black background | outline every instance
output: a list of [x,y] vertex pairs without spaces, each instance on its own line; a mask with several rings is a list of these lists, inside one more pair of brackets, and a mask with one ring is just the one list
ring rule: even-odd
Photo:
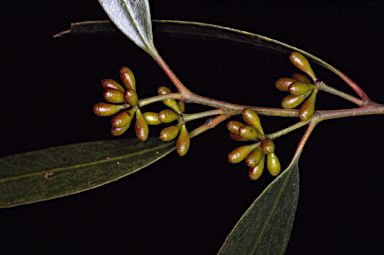
[[[97,189],[50,201],[0,210],[1,233],[0,248],[2,254],[86,254],[93,253],[116,254],[215,254],[240,216],[258,195],[274,179],[266,172],[259,181],[250,182],[245,164],[231,165],[226,160],[226,155],[239,144],[229,139],[224,123],[216,128],[192,140],[189,153],[182,159],[175,152],[151,166],[135,174]],[[129,66],[136,75],[139,97],[155,96],[157,87],[164,84],[177,91],[152,59],[123,37],[69,36],[53,40],[52,35],[69,28],[71,22],[108,19],[98,2],[89,0],[67,1],[29,1],[3,4],[2,27],[2,61],[0,157],[67,144],[135,137],[132,128],[120,138],[112,137],[109,132],[109,118],[99,118],[92,113],[93,104],[103,100],[100,80],[107,78],[118,80],[118,71],[122,65]],[[364,116],[354,118],[331,120],[319,124],[307,143],[299,163],[301,191],[293,231],[285,254],[379,254],[384,251],[383,164],[384,147],[383,116]],[[337,67],[359,84],[374,101],[384,103],[384,56],[383,17],[384,3],[326,2],[177,1],[150,1],[152,18],[196,21],[228,26],[264,35],[301,48]],[[176,74],[192,91],[205,96],[237,103],[278,108],[281,100],[286,94],[275,89],[274,83],[278,78],[286,77],[295,71],[286,55],[210,42],[181,39],[155,34],[155,43],[160,53]],[[304,128],[276,140],[276,152],[283,166],[288,165]],[[324,93],[318,93],[317,109],[334,109],[355,107],[352,103]],[[318,66],[313,66],[315,73],[329,85],[353,94],[352,90],[332,73]],[[294,123],[297,119],[262,117],[264,131],[272,133]],[[188,113],[207,109],[199,106],[186,105]],[[189,131],[202,124],[204,120],[189,123]],[[150,135],[156,136],[160,130],[153,128]]]

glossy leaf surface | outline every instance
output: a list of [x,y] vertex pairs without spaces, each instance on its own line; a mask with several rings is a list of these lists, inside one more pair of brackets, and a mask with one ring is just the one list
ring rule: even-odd
[[242,216],[226,239],[218,254],[220,255],[261,254],[284,254],[289,240],[295,216],[299,194],[299,181],[298,156],[284,172],[275,179],[262,193],[253,203]]
[[174,142],[166,143],[161,142],[158,138],[150,138],[145,142],[141,142],[136,139],[115,140],[84,143],[58,147],[9,156],[0,159],[0,207],[9,207],[51,199],[80,192],[94,188],[119,179],[135,172],[149,165],[163,157],[175,149]]
[[110,18],[119,29],[137,45],[145,51],[150,54],[155,51],[153,43],[152,27],[151,22],[149,4],[147,0],[134,1],[126,0],[99,0],[99,2],[103,8]]

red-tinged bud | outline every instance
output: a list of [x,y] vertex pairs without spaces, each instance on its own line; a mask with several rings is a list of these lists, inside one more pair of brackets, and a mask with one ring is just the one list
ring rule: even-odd
[[121,92],[117,90],[111,89],[107,89],[103,94],[104,97],[108,102],[113,103],[125,103],[124,97],[122,92]]
[[256,167],[260,161],[262,157],[264,154],[259,146],[246,157],[245,161],[248,166],[252,168]]
[[119,91],[123,93],[124,93],[125,89],[119,84],[115,81],[111,79],[104,79],[103,81],[102,79],[102,84],[103,88],[107,90],[107,89],[111,89]]
[[301,73],[296,72],[292,74],[291,77],[296,80],[299,81],[308,83],[312,83],[312,81],[311,80],[307,78],[307,76]]
[[135,78],[131,70],[127,67],[123,66],[120,70],[119,72],[121,80],[123,81],[123,84],[127,87],[125,88],[131,89],[135,91],[136,91],[136,85]]
[[110,116],[115,114],[125,107],[123,106],[125,105],[116,105],[105,103],[98,103],[93,107],[93,111],[96,115],[104,117],[105,116]]
[[131,125],[125,125],[127,126],[119,127],[112,127],[111,130],[111,134],[114,136],[119,136],[126,132],[126,131],[129,127]]
[[239,135],[237,135],[233,133],[229,133],[230,136],[233,140],[238,141],[248,141],[248,140],[244,138]]
[[149,131],[148,126],[139,108],[138,110],[137,108],[136,113],[135,132],[138,139],[142,141],[146,141],[148,137]]
[[252,180],[256,180],[262,175],[265,163],[265,155],[263,154],[257,166],[249,168],[248,174],[250,179]]
[[261,148],[264,153],[267,154],[273,153],[275,149],[275,146],[273,141],[267,138],[266,138],[262,141],[261,146]]
[[240,122],[236,121],[231,120],[233,121],[229,121],[226,126],[228,130],[232,133],[236,135],[240,135],[240,131],[239,133],[240,128],[245,126],[246,125]]
[[275,84],[276,88],[280,90],[281,91],[288,91],[288,89],[290,85],[291,84],[296,81],[295,79],[287,78],[281,78],[277,80]]
[[119,128],[129,125],[127,126],[129,127],[134,117],[137,107],[134,107],[128,111],[125,111],[118,114],[113,117],[111,121],[111,125],[114,127]]

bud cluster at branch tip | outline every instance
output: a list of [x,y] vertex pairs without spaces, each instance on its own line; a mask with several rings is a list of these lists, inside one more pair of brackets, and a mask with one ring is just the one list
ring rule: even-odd
[[227,160],[231,163],[238,163],[244,160],[249,168],[248,175],[251,180],[257,180],[261,175],[263,171],[265,162],[265,157],[267,157],[267,168],[271,175],[276,176],[280,173],[281,169],[280,163],[274,151],[275,150],[275,146],[272,140],[266,138],[258,115],[252,109],[246,108],[242,111],[242,116],[247,125],[237,121],[229,121],[227,124],[227,128],[230,132],[230,137],[236,141],[254,141],[254,143],[236,148],[229,153]]
[[[299,117],[301,121],[305,121],[311,118],[314,113],[315,109],[316,97],[318,92],[318,88],[316,84],[318,80],[313,71],[307,59],[300,53],[296,52],[292,52],[289,56],[290,61],[300,70],[306,74],[298,73],[294,73],[291,78],[281,78],[275,82],[276,88],[282,91],[289,91],[290,95],[287,96],[282,100],[281,105],[284,109],[292,109],[298,106],[303,102],[304,102],[300,108],[299,113]],[[312,82],[305,76],[308,75],[312,80]],[[304,101],[307,99],[306,103]]]

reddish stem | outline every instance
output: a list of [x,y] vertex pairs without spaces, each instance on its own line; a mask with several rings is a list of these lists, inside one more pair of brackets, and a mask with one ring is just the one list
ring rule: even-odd
[[337,69],[334,70],[337,74],[341,78],[357,93],[363,100],[366,105],[370,100],[369,98],[363,90],[352,80],[346,75]]
[[151,55],[154,59],[159,65],[162,69],[167,75],[173,83],[177,88],[180,94],[186,95],[191,93],[182,83],[176,76],[169,67],[164,61],[156,50],[153,55],[152,53]]

